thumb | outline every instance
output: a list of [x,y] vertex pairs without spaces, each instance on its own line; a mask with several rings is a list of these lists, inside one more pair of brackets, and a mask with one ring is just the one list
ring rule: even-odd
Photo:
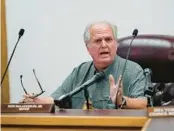
[[115,81],[112,75],[109,75],[109,78],[110,88],[113,88],[115,85]]
[[121,84],[122,78],[121,74],[118,79],[117,84]]

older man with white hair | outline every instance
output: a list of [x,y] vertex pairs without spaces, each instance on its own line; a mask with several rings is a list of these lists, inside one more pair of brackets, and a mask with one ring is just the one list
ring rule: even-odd
[[[53,101],[57,99],[61,96],[65,94],[70,92],[85,82],[90,79],[98,72],[104,72],[104,77],[88,87],[87,89],[89,93],[89,99],[91,102],[93,107],[99,109],[127,108],[138,109],[147,107],[147,100],[144,95],[145,81],[145,77],[143,73],[143,69],[136,63],[128,60],[125,72],[123,77],[121,80],[121,75],[126,60],[117,55],[117,50],[118,46],[117,39],[117,27],[114,25],[106,21],[102,21],[100,22],[96,22],[88,25],[84,32],[84,41],[87,49],[89,53],[93,60],[91,61],[85,62],[76,67],[58,88],[53,93],[50,97],[37,97],[32,100],[31,95],[25,95],[23,101],[25,103],[43,103],[50,104],[55,102]],[[84,91],[82,91],[72,96],[71,101],[71,108],[82,108],[85,102]]]

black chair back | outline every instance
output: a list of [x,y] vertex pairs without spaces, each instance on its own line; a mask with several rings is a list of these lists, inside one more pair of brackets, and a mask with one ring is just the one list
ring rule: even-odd
[[[135,61],[137,63],[144,69],[146,75],[146,69],[149,68],[152,72],[151,80],[150,82],[146,80],[147,85],[146,83],[145,91],[145,95],[149,98],[148,101],[149,106],[159,106],[167,104],[171,101],[174,100],[174,36],[160,35],[138,35],[134,40],[132,44],[131,52],[130,53],[129,60]],[[117,53],[120,57],[126,58],[127,53],[130,46],[130,43],[132,39],[131,35],[130,37],[125,37],[118,40],[119,45]],[[153,87],[152,85],[148,83],[153,83]]]
[[[136,62],[142,66],[142,68],[150,68],[152,71],[152,82],[154,83],[163,82],[165,83],[174,82],[174,36],[160,35],[138,35],[134,40],[132,44],[132,46],[130,54],[129,59]],[[124,58],[126,58],[126,56],[128,49],[130,46],[130,42],[132,38],[133,37],[126,37],[118,40],[119,45],[117,53],[120,56]]]

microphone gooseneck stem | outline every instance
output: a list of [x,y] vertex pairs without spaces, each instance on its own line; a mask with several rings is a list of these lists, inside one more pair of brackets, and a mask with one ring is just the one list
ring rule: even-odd
[[105,72],[102,72],[98,73],[95,75],[89,80],[84,83],[78,87],[72,90],[72,91],[61,96],[56,100],[54,100],[55,105],[57,105],[57,106],[62,108],[63,106],[64,108],[65,103],[71,99],[71,97],[80,92],[83,90],[84,90],[85,96],[85,97],[87,100],[88,105],[86,106],[90,107],[88,106],[89,104],[89,100],[88,102],[89,95],[87,91],[85,94],[85,89],[86,91],[88,87],[97,81],[101,79],[105,76],[104,73]]
[[146,81],[144,82],[146,82],[145,87],[144,95],[146,96],[148,101],[147,106],[148,108],[149,106],[153,107],[153,100],[154,90],[151,80],[152,71],[148,68],[147,67],[144,71],[144,73]]
[[129,57],[131,50],[133,41],[135,38],[135,36],[133,36],[133,37],[130,44],[127,54],[126,59],[122,72],[121,77],[121,82],[124,75],[125,69],[126,69],[127,61],[129,58]]
[[[121,75],[120,83],[119,84],[118,88],[119,88],[123,87],[121,86],[122,80],[123,79],[126,68],[127,62],[129,58],[130,52],[131,52],[132,44],[134,40],[138,34],[138,30],[136,29],[135,28],[132,34],[132,37],[129,48],[128,47],[128,51],[126,57],[126,58],[123,69]],[[118,90],[117,89],[116,96],[116,103],[115,101],[116,106],[117,106],[118,106],[117,101]],[[117,107],[115,107],[117,108],[119,107]]]
[[19,41],[21,37],[20,35],[19,37],[14,48],[9,60],[9,61],[6,68],[2,78],[1,81],[1,86],[3,82],[6,74],[9,66],[10,64],[15,51]]
[[85,96],[87,109],[89,109],[89,93],[86,87],[84,90],[84,94]]

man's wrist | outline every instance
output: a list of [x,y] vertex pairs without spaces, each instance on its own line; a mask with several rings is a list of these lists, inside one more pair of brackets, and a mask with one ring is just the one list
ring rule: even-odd
[[127,104],[126,97],[124,96],[122,96],[122,100],[121,104],[118,105],[118,108],[123,109],[121,108],[126,108]]

